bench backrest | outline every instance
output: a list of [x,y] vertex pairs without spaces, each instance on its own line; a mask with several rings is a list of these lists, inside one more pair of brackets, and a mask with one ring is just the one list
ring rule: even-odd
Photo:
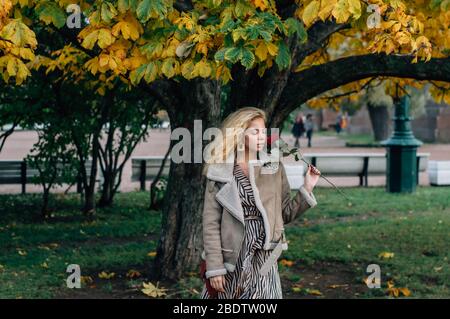
[[[141,181],[142,171],[145,166],[145,180],[150,181],[148,180],[153,180],[156,176],[159,170],[161,165],[164,158],[163,156],[148,156],[144,157],[133,157],[132,160],[132,178],[131,176],[132,181]],[[162,176],[168,176],[169,174],[171,159],[169,155],[166,161],[162,172]]]

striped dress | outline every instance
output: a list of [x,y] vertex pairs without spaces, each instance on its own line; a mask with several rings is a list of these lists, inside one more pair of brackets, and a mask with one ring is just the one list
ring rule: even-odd
[[[237,184],[244,214],[245,226],[245,234],[241,250],[237,260],[235,271],[229,272],[225,275],[225,292],[218,292],[218,299],[282,299],[282,292],[280,279],[278,271],[278,265],[276,262],[265,276],[259,274],[258,271],[262,265],[269,256],[271,251],[263,250],[265,233],[262,215],[256,206],[253,192],[249,180],[238,164],[234,164],[234,180]],[[209,299],[210,297],[205,285],[204,285],[201,295],[201,299]]]

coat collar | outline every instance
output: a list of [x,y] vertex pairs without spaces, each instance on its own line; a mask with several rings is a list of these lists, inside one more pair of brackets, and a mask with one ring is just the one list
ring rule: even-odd
[[[224,163],[214,163],[209,165],[207,172],[207,177],[208,179],[226,183],[231,181],[233,177],[233,170],[235,162],[235,154],[234,152],[229,155]],[[259,159],[249,161],[249,165],[254,166],[261,166],[266,162],[270,161],[271,157],[264,152],[259,153]]]

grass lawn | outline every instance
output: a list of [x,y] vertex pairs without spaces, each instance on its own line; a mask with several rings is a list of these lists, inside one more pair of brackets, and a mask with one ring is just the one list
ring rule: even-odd
[[[366,298],[387,296],[387,281],[392,280],[395,287],[409,289],[412,297],[449,298],[450,272],[449,268],[450,216],[450,188],[419,187],[414,195],[387,194],[382,188],[346,188],[347,193],[353,198],[349,204],[334,190],[327,188],[317,188],[315,192],[319,205],[287,226],[288,249],[280,258],[279,265],[285,298]],[[40,195],[0,195],[0,298],[148,298],[140,291],[143,282],[155,282],[152,276],[152,262],[157,242],[160,230],[161,212],[147,210],[148,194],[139,192],[119,194],[114,208],[99,210],[95,221],[87,222],[79,212],[79,196],[71,195],[54,197],[50,205],[55,208],[53,220],[45,222],[39,220]],[[159,285],[167,288],[168,298],[197,298],[202,284],[196,273],[191,273],[178,282],[163,282]],[[66,269],[68,264],[79,264],[84,281],[81,289],[66,288]],[[362,280],[368,275],[365,271],[368,264],[378,264],[381,268],[381,289],[368,289]],[[111,279],[99,278],[101,272],[116,274]],[[383,252],[387,253],[385,258],[379,256]]]

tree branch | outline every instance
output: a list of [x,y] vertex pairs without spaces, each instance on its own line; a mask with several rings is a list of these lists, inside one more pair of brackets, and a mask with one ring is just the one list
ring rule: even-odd
[[430,80],[450,82],[450,57],[444,58],[434,58],[427,62],[410,63],[414,57],[407,55],[367,54],[342,58],[321,65],[315,66],[297,73],[292,73],[290,77],[287,85],[271,119],[269,125],[279,125],[285,117],[297,107],[303,103],[316,96],[327,91],[348,83],[376,76],[385,76],[405,78],[413,78],[419,80]]

